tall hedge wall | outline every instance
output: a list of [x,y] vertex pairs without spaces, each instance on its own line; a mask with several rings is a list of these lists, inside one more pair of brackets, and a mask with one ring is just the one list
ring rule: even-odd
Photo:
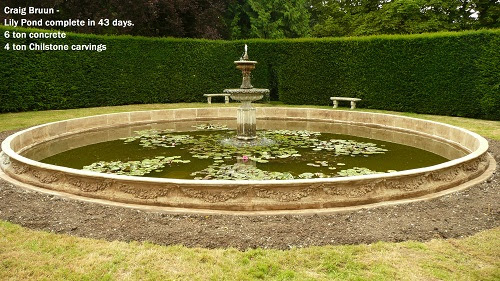
[[[355,38],[280,40],[212,41],[204,40],[71,34],[65,39],[42,40],[46,43],[61,44],[107,44],[107,50],[102,52],[74,51],[7,51],[2,48],[6,43],[27,44],[38,41],[27,39],[6,39],[0,35],[0,112],[6,112],[144,103],[162,103],[204,101],[203,94],[221,92],[224,88],[237,87],[241,84],[241,75],[232,62],[242,55],[244,43],[248,43],[250,58],[259,62],[252,78],[254,87],[266,87],[271,89],[271,98],[291,104],[329,104],[329,96],[346,96],[363,98],[360,107],[500,120],[500,94],[499,90],[500,64],[500,30],[488,30],[479,32],[445,33],[405,36],[383,36]],[[0,26],[0,32],[13,29]],[[34,30],[16,29],[22,33]]]
[[298,104],[323,104],[328,100],[328,96],[350,96],[363,98],[362,107],[400,111],[496,119],[500,119],[500,93],[499,89],[500,77],[500,34],[498,30],[466,33],[451,33],[411,36],[383,36],[353,39],[305,40],[291,44],[286,42],[280,52],[286,55],[278,71],[280,99],[285,103]]
[[[102,52],[76,51],[4,51],[3,46],[7,43],[28,44],[35,41],[27,39],[15,39],[7,40],[0,36],[1,55],[0,74],[1,79],[0,92],[0,112],[52,109],[145,103],[164,103],[202,101],[204,93],[217,93],[224,89],[223,85],[237,87],[240,78],[232,63],[239,52],[236,48],[237,44],[221,41],[213,41],[166,39],[155,39],[125,36],[109,37],[78,34],[69,34],[68,38],[64,39],[43,40],[48,44],[107,44],[107,50]],[[3,33],[6,28],[1,28]]]

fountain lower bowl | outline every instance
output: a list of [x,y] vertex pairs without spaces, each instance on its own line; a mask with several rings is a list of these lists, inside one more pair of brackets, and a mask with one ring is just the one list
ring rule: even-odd
[[268,89],[255,88],[245,89],[240,88],[236,88],[234,89],[226,89],[222,92],[226,93],[231,94],[231,99],[238,101],[254,101],[262,99],[264,95],[269,93]]
[[389,134],[400,132],[436,139],[468,151],[467,155],[438,165],[392,173],[350,177],[294,180],[233,180],[187,180],[111,175],[44,164],[22,156],[22,152],[41,143],[58,138],[93,130],[104,130],[114,127],[135,124],[145,124],[164,121],[213,120],[234,119],[236,108],[192,108],[108,114],[68,120],[40,125],[11,135],[2,144],[0,167],[7,178],[44,189],[81,196],[125,203],[166,207],[246,211],[312,209],[351,206],[423,196],[452,188],[484,176],[494,162],[487,153],[488,143],[483,137],[464,129],[440,123],[412,118],[385,114],[322,109],[259,107],[257,111],[257,119],[297,121],[305,120],[327,122],[334,122],[375,127]]

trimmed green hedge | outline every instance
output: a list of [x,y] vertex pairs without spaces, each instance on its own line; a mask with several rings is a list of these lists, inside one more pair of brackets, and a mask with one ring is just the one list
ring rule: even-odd
[[[271,89],[271,99],[291,104],[307,104],[328,105],[330,96],[346,96],[363,98],[358,107],[492,119],[500,120],[499,65],[500,29],[472,32],[426,34],[422,35],[316,39],[221,41],[121,36],[100,36],[69,33],[66,39],[42,40],[46,44],[106,44],[107,50],[102,52],[76,51],[7,51],[2,48],[6,43],[27,44],[41,40],[0,38],[1,55],[0,74],[0,112],[7,112],[145,103],[162,103],[204,101],[203,93],[219,93],[225,88],[240,87],[241,75],[232,62],[241,56],[244,44],[248,43],[250,58],[259,62],[253,72],[252,85]],[[0,33],[13,29],[0,26]],[[34,31],[27,29],[15,29],[21,32]]]
[[408,36],[381,36],[352,39],[309,40],[285,45],[281,51],[285,56],[284,63],[279,66],[279,84],[280,100],[292,104],[325,104],[329,96],[343,96],[358,97],[364,99],[359,105],[363,107],[389,110],[481,118],[500,119],[500,72],[499,68],[500,48],[499,39],[500,31],[490,31],[455,33],[443,33]]
[[[1,84],[0,112],[53,109],[145,103],[163,103],[204,101],[203,93],[219,93],[225,88],[221,85],[237,87],[240,77],[232,62],[237,52],[235,44],[219,41],[164,39],[155,39],[125,36],[111,37],[76,34],[69,34],[67,39],[43,40],[48,44],[107,44],[107,50],[102,52],[78,51],[2,51],[0,70]],[[42,42],[25,39],[15,39],[5,40],[2,35],[0,42],[1,49],[7,43],[28,44],[32,42]],[[6,28],[1,28],[2,34]],[[25,32],[29,30],[20,29]]]

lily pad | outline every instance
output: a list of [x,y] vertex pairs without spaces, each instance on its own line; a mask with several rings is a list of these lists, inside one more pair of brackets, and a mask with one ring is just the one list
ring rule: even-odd
[[152,172],[162,172],[166,165],[173,163],[189,163],[191,160],[181,160],[175,158],[180,158],[180,156],[175,156],[167,157],[163,156],[159,156],[152,159],[144,159],[140,161],[129,161],[125,162],[119,161],[99,161],[83,167],[83,169],[97,172],[124,175],[142,176]]
[[367,175],[374,174],[378,174],[382,172],[380,172],[374,171],[367,168],[359,167],[354,167],[351,169],[342,170],[336,173],[338,174],[338,175],[343,177],[354,176]]

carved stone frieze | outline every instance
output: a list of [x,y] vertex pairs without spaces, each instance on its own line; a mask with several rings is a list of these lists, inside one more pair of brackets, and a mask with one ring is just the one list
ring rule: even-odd
[[387,179],[382,181],[381,184],[384,189],[389,189],[403,191],[414,191],[420,189],[422,189],[425,185],[425,184],[429,182],[427,175],[419,175],[414,177],[408,178],[401,178]]
[[120,184],[118,188],[118,190],[123,192],[129,194],[133,195],[135,198],[144,199],[155,199],[159,197],[163,197],[168,196],[170,191],[173,189],[178,187],[177,185],[169,186],[162,186],[159,188],[153,188],[132,186],[127,184]]
[[360,197],[372,192],[376,189],[377,184],[373,182],[369,183],[366,183],[362,185],[356,186],[350,186],[344,185],[328,187],[324,187],[323,190],[326,194],[333,196],[339,196],[352,198],[356,197]]
[[72,177],[68,179],[69,184],[70,184],[75,187],[76,187],[82,191],[87,192],[95,192],[104,190],[108,188],[112,185],[112,181],[110,180],[103,180],[85,179]]
[[430,178],[434,181],[439,181],[450,182],[456,179],[461,173],[462,169],[459,167],[454,167],[454,168],[446,170],[447,171],[437,171],[430,173]]
[[15,174],[20,175],[26,173],[30,170],[30,167],[27,165],[21,163],[13,162],[11,166]]
[[487,154],[485,152],[484,154],[472,161],[468,163],[463,164],[461,167],[464,172],[468,172],[469,173],[478,171],[484,166],[485,166],[488,160],[487,158]]
[[2,155],[2,161],[3,165],[9,165],[11,164],[10,157],[8,156],[4,153],[0,154]]
[[36,170],[32,170],[31,172],[30,170],[31,176],[35,178],[40,182],[45,184],[49,184],[55,182],[59,180],[59,177],[54,173],[47,172],[43,171]]
[[255,191],[257,197],[262,198],[268,198],[283,202],[297,201],[303,198],[310,196],[310,194],[314,192],[315,188],[311,187],[304,188],[295,190],[279,191],[268,189],[258,189]]
[[225,191],[204,191],[192,188],[180,188],[181,192],[185,195],[189,197],[200,199],[206,202],[215,203],[220,202],[224,202],[228,200],[240,197],[247,193],[249,188],[245,186],[241,186],[234,189],[229,190]]

